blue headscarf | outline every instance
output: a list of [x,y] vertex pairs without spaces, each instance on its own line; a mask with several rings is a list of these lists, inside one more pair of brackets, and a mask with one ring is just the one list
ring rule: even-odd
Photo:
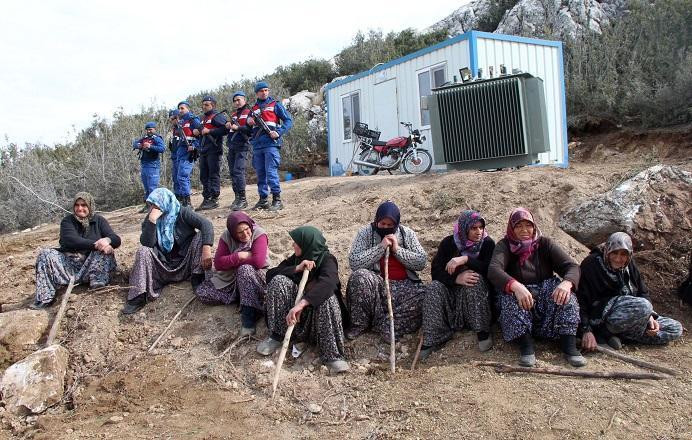
[[181,207],[179,202],[171,191],[165,188],[158,188],[151,192],[146,201],[158,207],[164,213],[156,222],[158,244],[167,252],[170,252],[173,247],[174,241],[174,234],[175,226]]
[[[473,210],[465,210],[461,212],[456,224],[454,226],[454,231],[453,238],[459,252],[459,255],[465,255],[469,257],[469,259],[474,259],[478,257],[484,240],[488,235],[487,231],[485,228],[486,223],[480,212]],[[468,233],[471,227],[480,222],[483,227],[483,233],[478,243],[468,239]]]

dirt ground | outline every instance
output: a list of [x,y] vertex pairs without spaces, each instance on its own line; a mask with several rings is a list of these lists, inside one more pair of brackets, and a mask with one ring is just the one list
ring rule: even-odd
[[[71,353],[65,399],[38,418],[18,419],[3,412],[0,438],[73,439],[110,438],[146,439],[155,438],[329,438],[385,439],[402,438],[473,438],[512,439],[535,438],[629,438],[692,439],[692,345],[689,332],[666,348],[625,346],[623,353],[676,368],[681,374],[662,380],[621,380],[569,378],[518,373],[497,374],[492,368],[475,366],[473,362],[489,360],[515,364],[518,349],[503,342],[498,329],[494,327],[494,348],[479,354],[474,334],[465,330],[413,372],[410,368],[418,337],[412,334],[397,346],[397,372],[391,376],[387,370],[388,344],[370,333],[346,345],[351,369],[347,375],[329,376],[312,350],[286,361],[276,400],[270,399],[273,362],[255,353],[256,340],[239,342],[222,359],[217,356],[235,340],[241,326],[237,306],[209,307],[194,301],[151,356],[145,352],[192,293],[188,282],[167,286],[161,298],[130,318],[120,315],[126,290],[110,288],[95,292],[77,286],[59,340]],[[653,163],[673,163],[692,171],[689,134],[641,138],[630,134],[626,136],[606,134],[575,140],[570,168],[535,167],[493,172],[454,172],[412,176],[406,175],[301,179],[283,184],[285,208],[282,212],[251,214],[268,232],[274,264],[292,250],[287,230],[308,223],[325,231],[329,247],[339,261],[344,287],[349,274],[347,254],[358,227],[371,221],[378,202],[392,198],[402,209],[402,222],[414,229],[431,259],[441,238],[449,234],[459,210],[472,207],[485,213],[491,237],[502,238],[508,213],[518,204],[532,209],[544,234],[556,239],[579,262],[589,251],[557,227],[560,213],[589,195],[604,192]],[[57,245],[58,225],[47,225],[32,231],[0,237],[0,303],[28,300],[33,295],[33,265],[38,248]],[[682,321],[687,329],[692,325],[692,309],[679,303],[670,292],[688,266],[688,259],[671,254],[653,270],[644,271],[659,311]],[[123,287],[138,244],[140,215],[135,207],[105,215],[124,241],[117,253],[120,274],[114,281]],[[589,354],[587,371],[642,371],[635,367],[600,354]],[[555,343],[542,342],[537,345],[538,367],[567,367]],[[217,235],[223,231],[231,189],[223,188],[223,207],[210,212]],[[259,324],[257,339],[265,337],[266,326]],[[421,274],[426,282],[430,281],[429,265]]]

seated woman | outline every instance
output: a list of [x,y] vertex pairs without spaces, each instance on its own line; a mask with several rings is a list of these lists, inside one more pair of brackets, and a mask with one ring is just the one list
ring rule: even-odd
[[[271,355],[281,347],[283,339],[289,325],[295,325],[292,337],[296,342],[309,342],[318,347],[320,358],[332,373],[346,372],[350,367],[344,359],[343,313],[345,309],[341,300],[341,285],[339,280],[337,260],[329,251],[322,233],[313,226],[303,226],[288,232],[293,240],[294,254],[267,272],[268,286],[266,296],[266,317],[269,336],[257,346],[258,353],[266,356]],[[309,276],[302,299],[295,305],[300,280],[304,269],[310,269]]]
[[374,222],[361,228],[354,239],[349,256],[350,267],[353,271],[347,285],[347,303],[351,319],[351,326],[347,333],[348,339],[354,339],[371,327],[388,341],[390,328],[386,295],[383,277],[385,248],[390,247],[390,254],[388,266],[396,338],[416,331],[421,327],[422,303],[425,293],[425,288],[416,273],[424,268],[427,260],[427,255],[420,244],[414,231],[406,226],[400,225],[400,210],[392,201],[384,201],[377,209]]
[[142,246],[138,249],[130,276],[130,288],[122,314],[133,314],[146,304],[147,299],[156,299],[165,285],[190,278],[194,289],[204,280],[204,270],[210,269],[212,264],[211,248],[213,244],[214,232],[212,222],[196,213],[188,206],[182,207],[172,192],[165,188],[158,188],[151,192],[147,200],[150,210],[143,222],[140,242]]
[[60,225],[59,249],[41,249],[36,262],[36,285],[35,302],[31,308],[44,308],[49,306],[55,298],[57,288],[69,284],[71,277],[75,278],[75,283],[88,282],[91,288],[98,288],[107,285],[110,280],[110,272],[117,268],[113,250],[121,245],[121,239],[112,229],[105,218],[95,213],[95,205],[92,195],[86,192],[80,192],[75,197],[73,205],[73,213],[64,217]]
[[433,281],[428,287],[423,305],[423,330],[424,340],[420,355],[421,359],[426,359],[433,350],[438,348],[451,339],[455,330],[460,330],[466,326],[476,332],[480,351],[488,351],[492,346],[492,339],[490,329],[492,315],[489,299],[489,283],[486,278],[489,265],[495,245],[485,229],[486,222],[478,211],[464,210],[460,215],[454,227],[454,233],[441,241],[432,263],[431,272]]
[[268,238],[266,232],[251,219],[248,215],[241,211],[236,211],[229,215],[226,222],[227,229],[222,233],[214,258],[214,270],[211,278],[205,281],[197,288],[196,293],[201,301],[208,304],[230,304],[236,301],[240,301],[240,309],[242,325],[240,336],[255,335],[255,323],[264,310],[264,297],[266,289],[265,275],[270,263],[268,256]]
[[[586,361],[576,347],[576,333],[579,322],[579,308],[576,295],[572,294],[579,282],[579,265],[549,238],[543,237],[530,212],[523,208],[517,208],[510,214],[505,237],[496,244],[488,271],[488,277],[497,291],[500,308],[500,323],[505,341],[519,341],[521,354],[519,362],[521,366],[534,367],[535,357],[532,335],[547,339],[560,339],[563,352],[570,365],[577,367],[586,366]],[[553,274],[560,274],[561,279]]]
[[615,349],[621,348],[620,338],[631,341],[646,344],[664,344],[681,336],[683,327],[678,321],[658,315],[653,309],[647,288],[632,257],[633,250],[632,241],[629,235],[623,232],[618,232],[611,235],[605,244],[596,248],[581,263],[581,279],[577,293],[581,312],[582,348],[589,351],[596,349],[595,333]]

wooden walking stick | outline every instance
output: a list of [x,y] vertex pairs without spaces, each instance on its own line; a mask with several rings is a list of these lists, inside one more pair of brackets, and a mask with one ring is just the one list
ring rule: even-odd
[[389,281],[389,275],[388,266],[390,250],[389,246],[385,249],[384,262],[384,281],[387,300],[388,312],[390,323],[390,356],[389,360],[390,366],[390,372],[395,373],[396,352],[395,354],[396,347],[393,310],[391,292]]
[[420,353],[423,343],[424,336],[421,328],[419,339],[419,340],[415,354],[412,362],[411,369],[411,370],[415,370],[418,361],[420,356]]
[[624,361],[640,367],[662,372],[674,376],[675,376],[679,373],[677,371],[667,367],[662,366],[622,354],[601,345],[597,345],[596,350],[601,353],[609,355]]
[[577,377],[594,378],[619,379],[648,379],[661,380],[670,377],[661,374],[645,372],[637,372],[615,371],[610,372],[598,371],[588,371],[557,368],[524,367],[507,365],[497,362],[475,362],[475,366],[489,366],[494,367],[496,372],[500,373],[517,372],[540,374]]
[[149,348],[147,351],[148,354],[152,352],[152,351],[158,344],[163,337],[172,326],[179,317],[185,308],[194,301],[198,297],[194,294],[179,310],[175,316],[172,319],[168,325],[160,335]]
[[60,324],[60,322],[67,309],[67,303],[72,290],[73,290],[75,284],[75,280],[74,276],[72,276],[69,283],[67,288],[63,296],[59,309],[56,315],[52,326],[49,333],[48,337],[46,341],[46,347],[52,345],[55,338],[57,334]]
[[[289,346],[290,340],[295,324],[288,327],[284,337],[282,347],[277,361],[275,373],[272,386],[272,400],[274,398],[278,384],[280,372]],[[309,273],[309,269],[303,269],[302,277],[299,284],[298,291],[295,301],[294,306],[298,304],[302,298],[305,286],[307,282]]]

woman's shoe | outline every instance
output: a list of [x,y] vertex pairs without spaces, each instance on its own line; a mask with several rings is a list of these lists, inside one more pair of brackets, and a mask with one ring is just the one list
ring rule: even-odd
[[144,307],[146,303],[146,293],[143,293],[132,299],[128,300],[122,310],[122,314],[126,315],[130,315],[135,313]]
[[532,354],[524,354],[520,355],[519,361],[518,364],[523,367],[534,367],[536,363],[536,358],[534,353],[530,353]]
[[282,346],[282,342],[276,340],[271,337],[267,337],[264,341],[260,342],[257,347],[257,352],[262,355],[267,356],[271,355]]
[[327,362],[326,365],[329,370],[330,374],[337,374],[348,371],[350,368],[349,364],[346,361],[342,360],[335,360],[333,361]]

